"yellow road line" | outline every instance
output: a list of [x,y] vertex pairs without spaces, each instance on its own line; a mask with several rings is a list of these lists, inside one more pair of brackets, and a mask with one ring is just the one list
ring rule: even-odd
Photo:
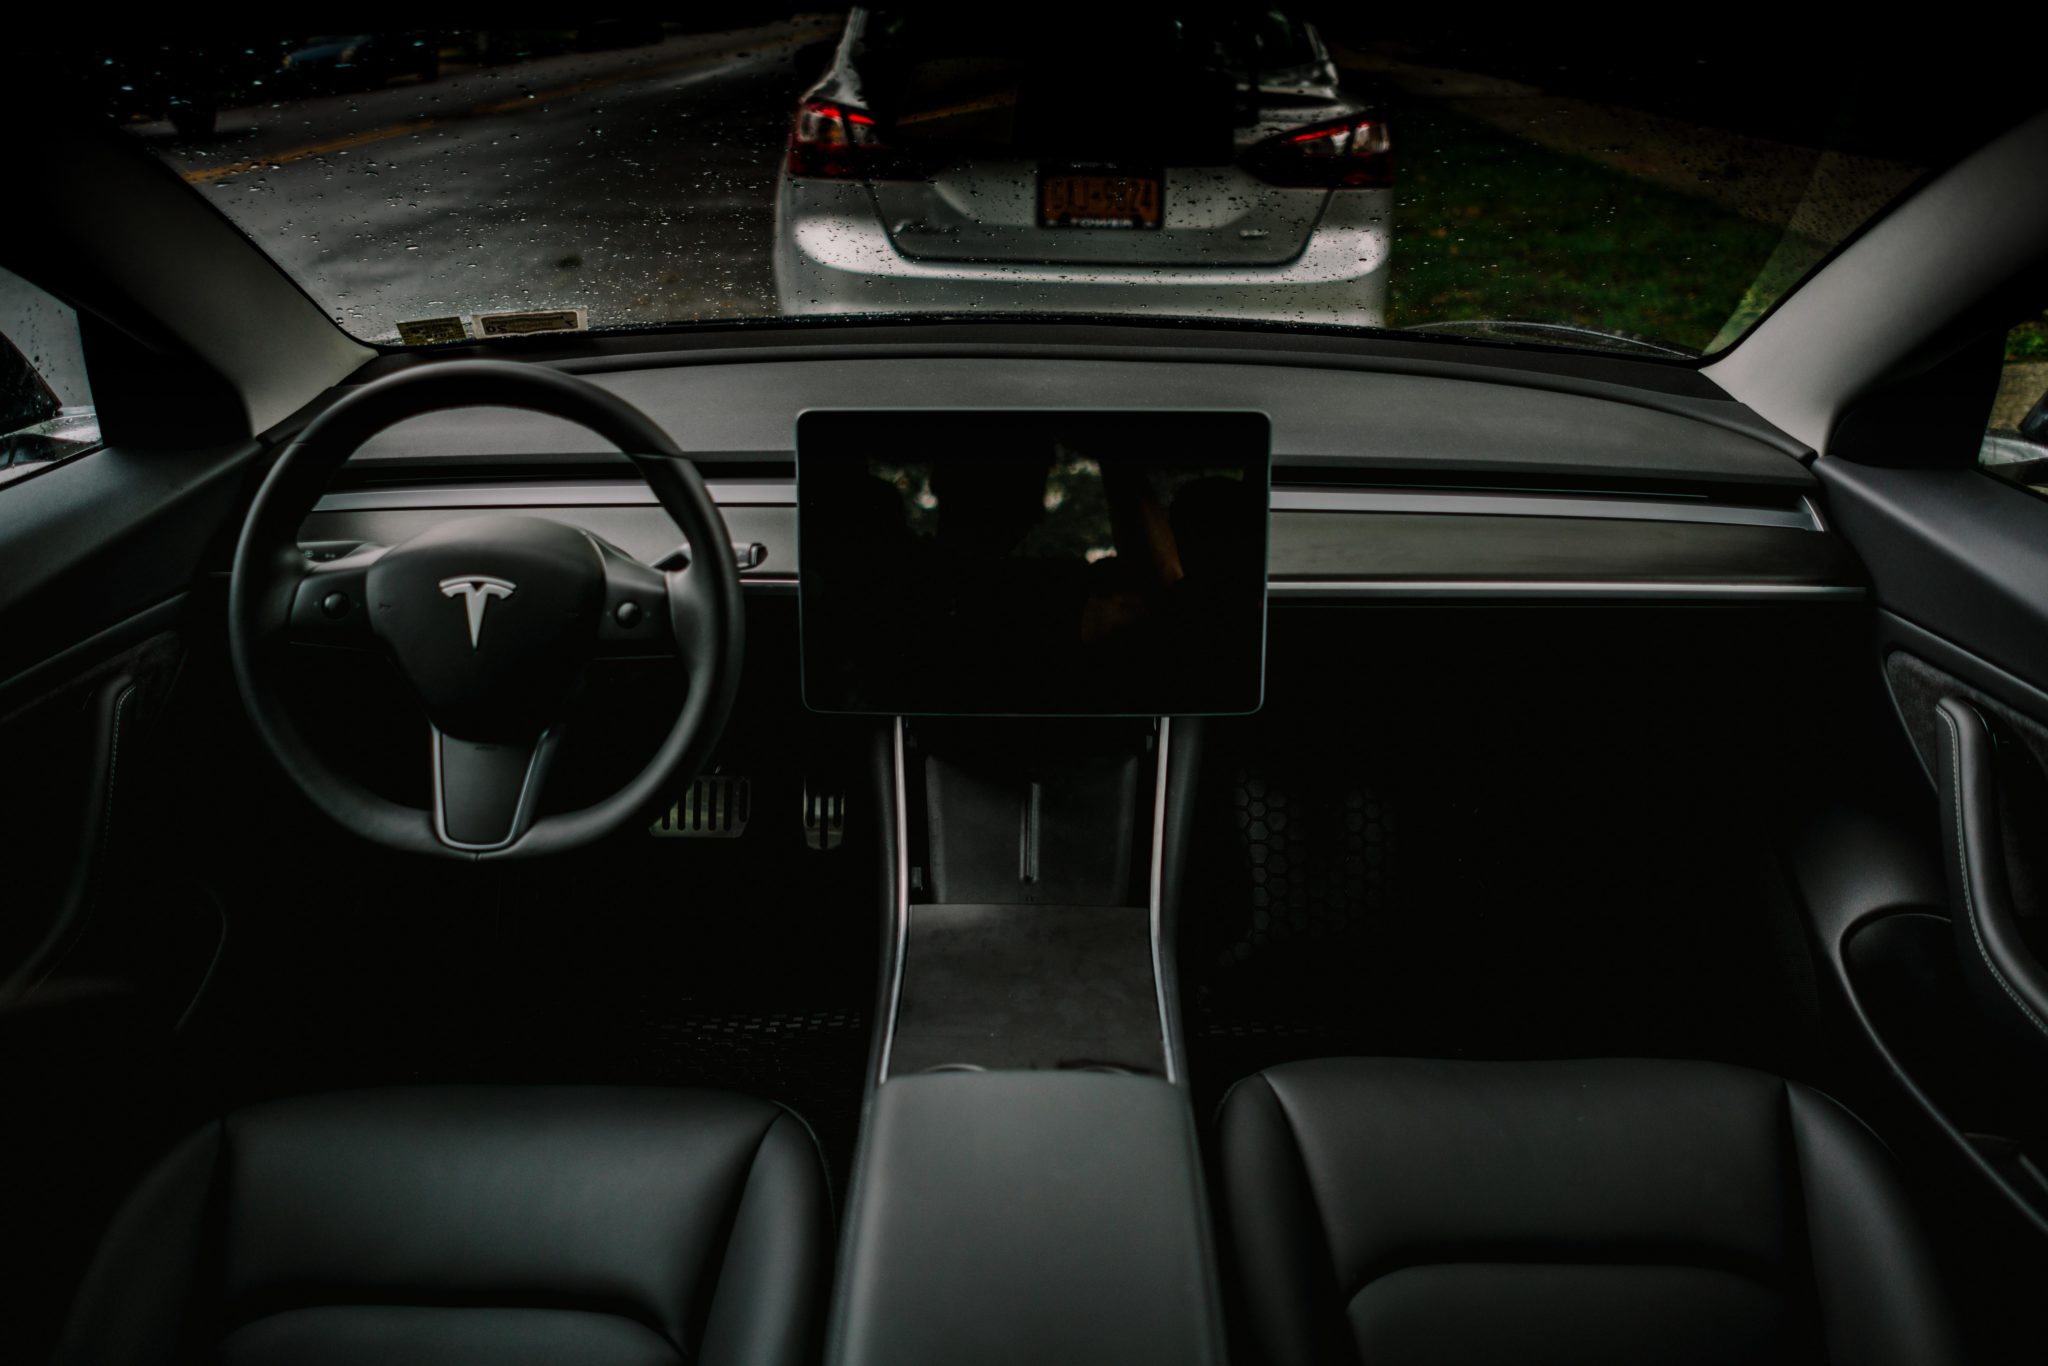
[[342,151],[423,130],[432,126],[436,120],[423,119],[391,125],[285,151],[269,157],[241,161],[187,172],[182,175],[188,183],[203,184],[251,171]]
[[[448,119],[487,116],[538,107],[551,101],[618,84],[711,65],[737,58],[740,49],[722,52],[696,54],[661,65],[613,73],[514,98],[483,103],[456,115],[397,123],[283,151],[272,155],[181,173],[187,184],[204,184],[247,173],[348,150],[425,130]],[[759,51],[794,45],[834,31],[828,27],[802,31],[746,50]]]

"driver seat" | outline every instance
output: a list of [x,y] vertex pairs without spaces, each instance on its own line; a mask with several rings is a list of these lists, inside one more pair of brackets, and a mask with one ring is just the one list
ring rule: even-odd
[[805,1124],[780,1106],[714,1091],[577,1087],[436,1086],[310,1096],[259,1105],[208,1124],[155,1166],[115,1218],[74,1301],[56,1361],[121,1366],[200,1359],[277,1365],[489,1361],[507,1366],[795,1363],[811,1353],[825,1274],[830,1218],[821,1156]]

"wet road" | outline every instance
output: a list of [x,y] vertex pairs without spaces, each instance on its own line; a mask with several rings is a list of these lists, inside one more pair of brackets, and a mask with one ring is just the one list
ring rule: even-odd
[[[800,17],[747,31],[674,35],[651,47],[565,55],[491,68],[446,67],[439,80],[225,111],[217,135],[188,145],[163,124],[133,130],[283,264],[348,330],[370,341],[398,340],[400,323],[505,310],[584,309],[593,329],[772,316],[773,190],[801,80],[797,53],[837,34],[837,18]],[[1751,137],[1474,73],[1422,66],[1345,48],[1346,65],[1388,99],[1399,152],[1388,322],[1397,325],[1465,318],[1553,319],[1698,349],[1734,335],[1835,240],[1895,192],[1911,168]]]
[[509,309],[585,308],[594,328],[774,312],[770,263],[774,178],[800,82],[794,60],[798,48],[831,34],[830,21],[798,21],[734,33],[676,36],[658,45],[471,70],[450,67],[436,82],[406,82],[352,96],[323,96],[222,113],[218,133],[201,143],[181,144],[165,125],[136,130],[313,293],[348,330],[368,340],[396,340],[400,321]]

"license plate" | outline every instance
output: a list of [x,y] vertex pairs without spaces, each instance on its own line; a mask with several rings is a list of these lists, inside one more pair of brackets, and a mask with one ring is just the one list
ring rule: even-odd
[[1162,179],[1156,174],[1062,170],[1040,174],[1040,223],[1044,227],[1155,229],[1161,227]]

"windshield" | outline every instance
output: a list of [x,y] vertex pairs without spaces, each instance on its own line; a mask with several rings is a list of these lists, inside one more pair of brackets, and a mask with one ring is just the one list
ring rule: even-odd
[[2011,123],[2032,97],[1970,65],[1908,60],[1912,55],[1730,33],[1677,48],[1529,24],[1447,36],[1363,7],[1051,6],[774,13],[772,7],[716,6],[726,24],[635,21],[556,27],[112,37],[88,48],[81,93],[244,230],[352,335],[374,344],[431,345],[502,336],[824,317],[1128,316],[1312,329],[1389,330],[1522,346],[1615,349],[1683,360],[1729,347],[1816,264],[1917,180]]

